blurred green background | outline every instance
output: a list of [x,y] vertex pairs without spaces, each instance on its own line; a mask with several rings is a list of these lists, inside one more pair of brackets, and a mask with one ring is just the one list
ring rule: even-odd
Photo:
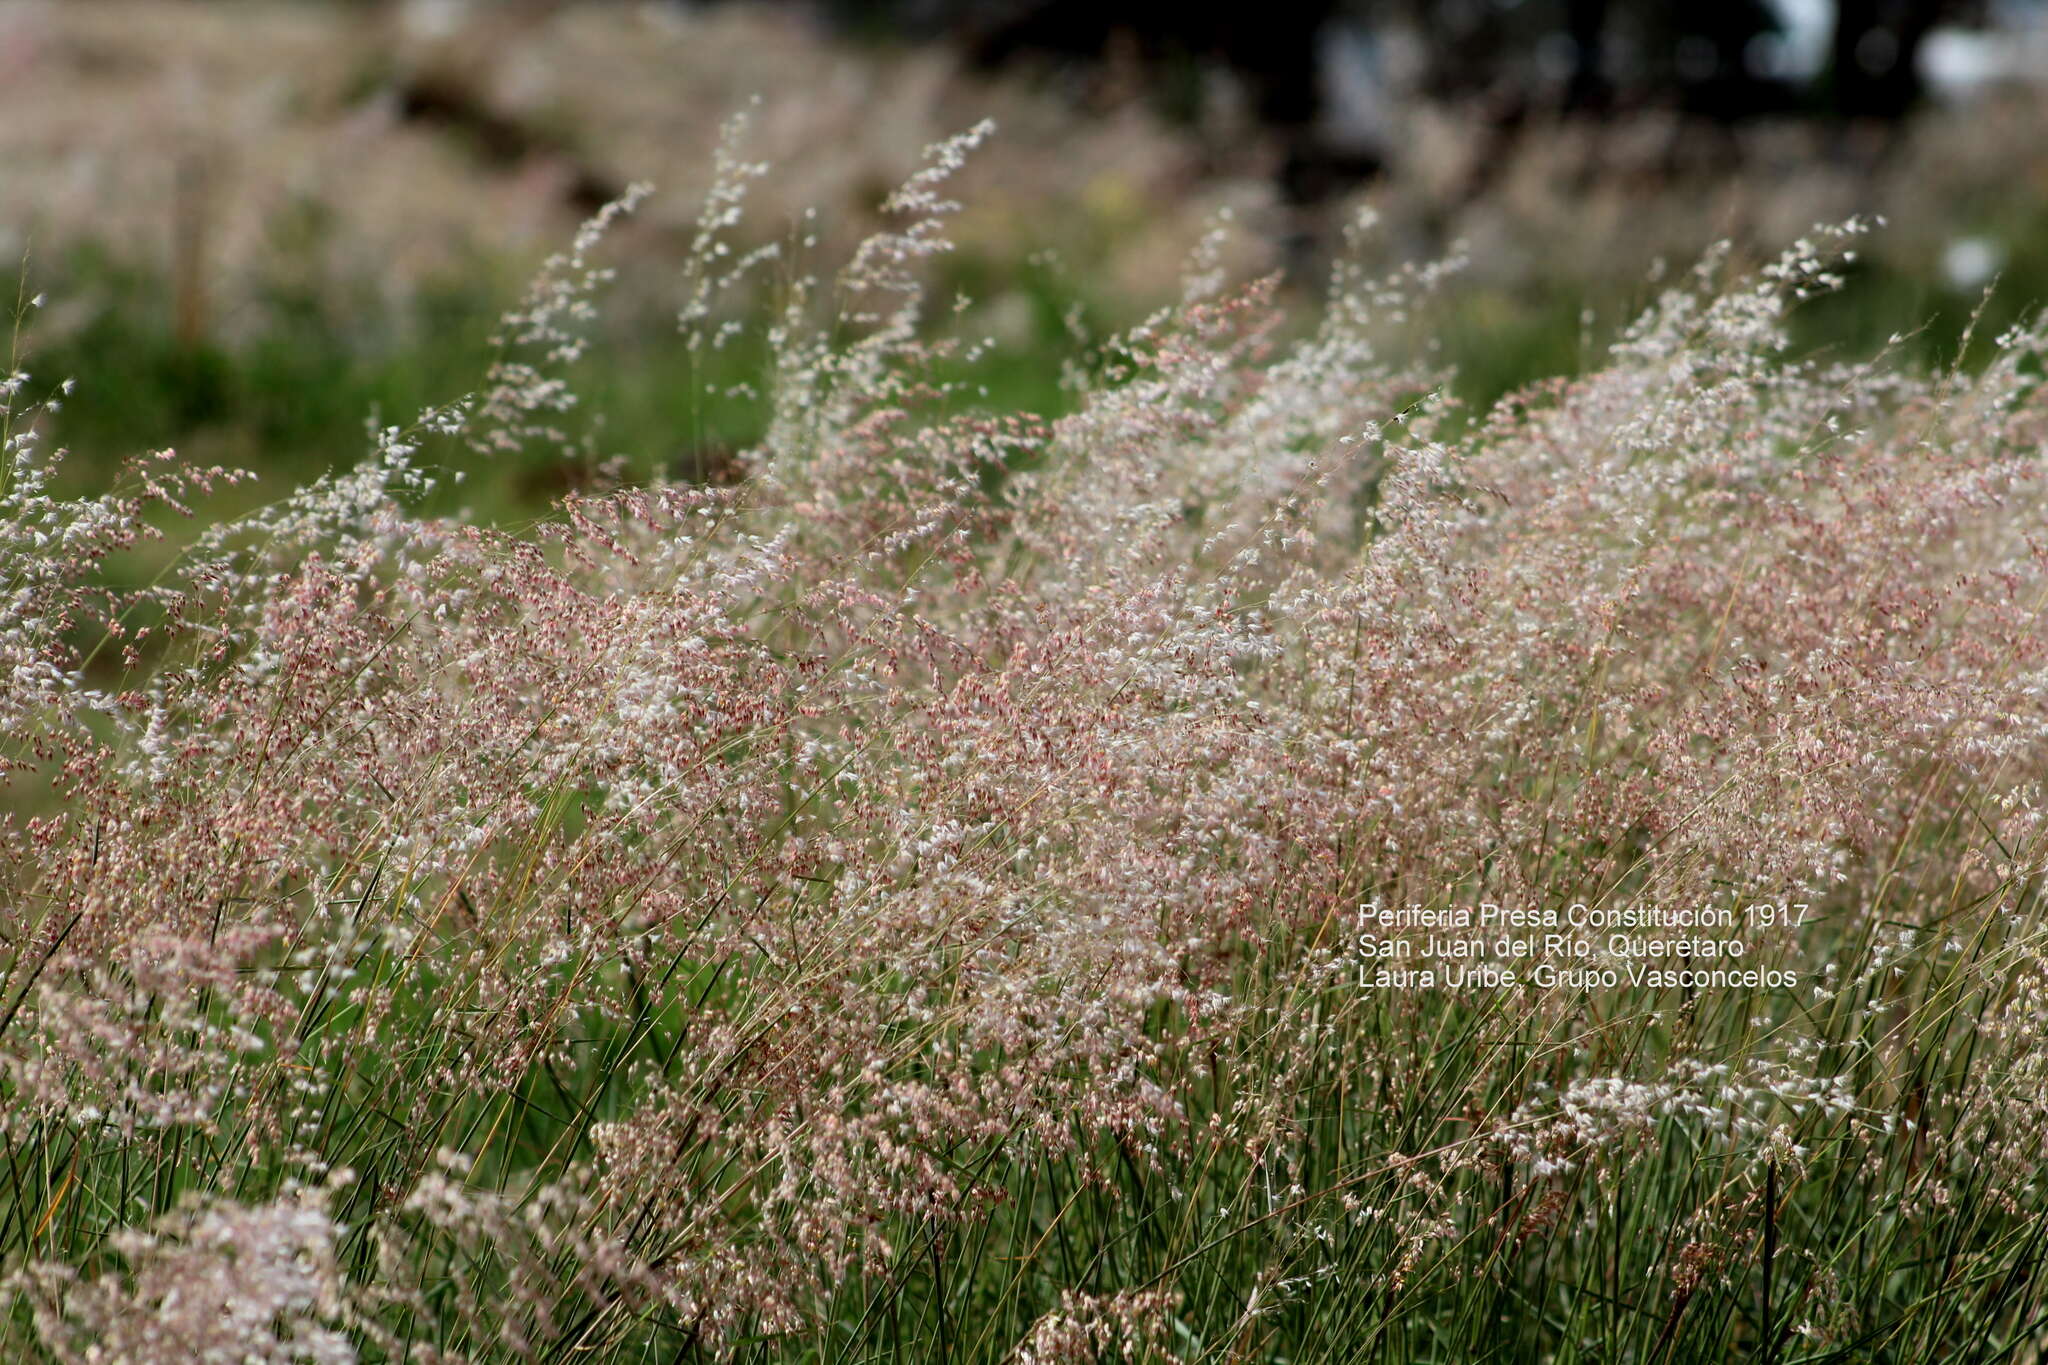
[[42,387],[75,378],[79,391],[49,426],[76,488],[104,486],[123,457],[162,446],[260,474],[228,502],[262,499],[363,453],[366,421],[397,422],[479,385],[497,318],[585,214],[635,179],[659,192],[602,251],[619,271],[576,382],[570,447],[491,459],[434,448],[467,476],[439,496],[486,519],[528,518],[614,455],[637,477],[726,478],[760,429],[761,340],[693,354],[675,328],[685,261],[723,118],[751,108],[743,155],[763,162],[740,237],[792,248],[757,289],[724,298],[724,315],[753,328],[796,270],[831,274],[929,143],[989,115],[999,131],[957,181],[959,249],[934,269],[934,330],[992,344],[970,378],[993,406],[1062,410],[1061,366],[1087,344],[1172,299],[1195,243],[1227,213],[1226,269],[1242,278],[1283,271],[1295,327],[1310,326],[1342,227],[1367,209],[1380,219],[1364,250],[1379,269],[1462,251],[1465,276],[1388,344],[1429,349],[1479,407],[1532,380],[1577,369],[1709,241],[1732,238],[1738,262],[1764,259],[1815,223],[1882,213],[1841,294],[1813,301],[1795,323],[1800,349],[1849,358],[1904,332],[1915,359],[1945,365],[1980,302],[1985,340],[2048,296],[2048,48],[2038,5],[1764,3],[1746,8],[1594,3],[1281,4],[1258,30],[1158,5],[721,4],[74,0],[0,9],[0,245],[20,258],[23,293],[46,298],[17,324],[17,358]]

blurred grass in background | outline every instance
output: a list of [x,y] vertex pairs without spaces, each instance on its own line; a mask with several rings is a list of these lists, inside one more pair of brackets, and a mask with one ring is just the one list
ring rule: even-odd
[[[45,342],[32,325],[25,336],[25,362],[41,382],[77,378],[80,387],[51,432],[74,455],[67,476],[78,487],[104,486],[124,457],[170,444],[196,459],[257,470],[263,479],[240,496],[261,499],[361,457],[369,421],[397,422],[476,388],[490,359],[497,318],[519,298],[520,278],[504,263],[479,259],[468,276],[422,286],[410,316],[390,316],[366,289],[358,307],[337,307],[318,295],[278,288],[260,300],[260,323],[237,339],[190,341],[179,335],[168,281],[89,247],[74,248],[61,273],[71,296],[91,303],[83,322]],[[490,459],[449,453],[466,478],[436,495],[492,520],[533,516],[616,455],[634,476],[719,481],[761,434],[761,404],[743,393],[768,381],[757,327],[727,349],[691,353],[665,313],[643,301],[608,314],[593,350],[571,370],[582,405],[567,424],[589,456],[588,468],[566,462],[559,451]],[[2048,297],[2048,210],[2014,239],[2035,248],[2011,255],[1987,294],[1961,290],[1932,272],[1914,273],[1882,258],[1852,264],[1843,290],[1808,301],[1793,329],[1801,350],[1841,360],[1870,355],[1900,334],[1907,354],[1926,367],[1953,364],[1974,316],[1982,309],[1967,365],[1988,354],[1994,336]],[[1458,377],[1459,396],[1478,411],[1534,380],[1580,370],[1656,292],[1651,281],[1534,280],[1518,287],[1484,283],[1454,287],[1438,305],[1435,336]],[[1080,350],[1067,319],[1082,316],[1096,337],[1138,318],[1130,302],[1086,297],[1052,271],[969,258],[949,262],[947,290],[1004,300],[1009,326],[983,360],[953,373],[993,409],[1063,413],[1062,366]],[[958,330],[971,337],[983,313],[968,312]]]
[[[992,407],[1060,413],[1062,365],[1172,297],[1190,250],[1229,211],[1233,241],[1219,264],[1237,276],[1286,271],[1289,315],[1306,326],[1343,221],[1363,208],[1382,219],[1369,244],[1376,270],[1465,249],[1468,275],[1436,299],[1428,333],[1474,409],[1534,380],[1579,369],[1657,293],[1652,261],[1674,275],[1714,238],[1733,238],[1739,264],[1769,257],[1811,224],[1869,211],[1889,215],[1840,293],[1808,302],[1794,329],[1802,350],[1851,359],[1902,335],[1912,359],[1948,365],[1991,279],[1977,345],[2048,296],[2048,99],[2023,88],[1925,112],[1884,134],[1790,122],[1730,133],[1647,109],[1607,123],[1530,119],[1506,141],[1475,101],[1418,100],[1397,113],[1405,155],[1319,204],[1294,203],[1276,188],[1279,147],[1231,101],[1227,72],[1205,71],[1199,100],[1120,91],[1112,69],[1079,94],[1059,78],[973,69],[939,43],[852,42],[769,6],[163,5],[104,0],[0,13],[0,73],[10,77],[0,129],[0,246],[23,253],[26,289],[51,301],[27,319],[22,361],[39,383],[80,382],[50,435],[70,450],[73,487],[104,487],[125,457],[162,446],[261,475],[227,501],[261,501],[363,454],[367,421],[397,423],[476,388],[491,360],[490,335],[543,254],[565,244],[593,197],[645,177],[662,191],[605,253],[622,268],[574,381],[573,449],[494,459],[429,448],[466,475],[435,496],[490,521],[530,518],[616,455],[630,477],[723,478],[760,434],[763,347],[752,329],[728,349],[693,355],[675,330],[676,262],[691,233],[720,118],[764,94],[743,153],[769,165],[748,209],[759,238],[809,233],[827,273],[880,218],[875,209],[929,141],[992,114],[1000,131],[959,184],[961,250],[940,259],[937,296],[973,302],[935,325],[994,342],[963,388]],[[730,314],[762,322],[769,293]]]
[[[479,261],[469,278],[431,283],[418,292],[415,312],[400,318],[380,312],[372,296],[339,311],[317,296],[278,290],[261,298],[259,324],[235,341],[191,340],[180,336],[168,282],[86,248],[74,252],[65,269],[66,289],[92,304],[84,319],[48,343],[26,329],[22,359],[41,384],[75,377],[78,389],[52,425],[51,439],[71,452],[65,480],[76,488],[104,487],[129,455],[170,445],[194,460],[255,470],[260,482],[230,496],[260,501],[363,456],[370,422],[406,424],[417,412],[477,389],[490,362],[499,319],[518,299],[522,281],[502,263]],[[717,482],[732,476],[737,455],[761,438],[765,408],[756,396],[770,378],[762,334],[766,313],[723,349],[691,351],[666,312],[614,296],[592,351],[569,369],[579,408],[560,424],[586,459],[580,464],[553,449],[508,457],[436,449],[464,478],[437,491],[436,500],[492,520],[533,516],[618,456],[631,477]],[[1099,312],[1046,270],[1013,271],[1002,296],[1015,306],[1008,337],[977,362],[956,364],[947,374],[992,409],[1054,414],[1064,410],[1061,368],[1078,350],[1067,321]],[[998,276],[985,262],[949,262],[953,287],[967,291]]]

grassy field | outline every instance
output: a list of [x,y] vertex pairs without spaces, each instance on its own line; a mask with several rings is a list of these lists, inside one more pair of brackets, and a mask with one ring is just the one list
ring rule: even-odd
[[2039,96],[2019,89],[1923,113],[1890,132],[1767,120],[1735,130],[1690,126],[1650,109],[1606,124],[1535,118],[1503,144],[1482,102],[1418,100],[1397,112],[1400,147],[1379,176],[1318,205],[1279,196],[1275,143],[1213,98],[1208,113],[1170,117],[1142,93],[969,69],[941,44],[847,43],[776,7],[353,5],[256,0],[168,7],[151,0],[96,0],[0,14],[15,102],[0,132],[0,252],[50,304],[31,317],[16,357],[46,383],[77,379],[79,399],[43,423],[47,440],[71,450],[67,491],[103,490],[136,452],[171,445],[199,463],[250,467],[260,484],[214,506],[229,515],[362,456],[365,415],[397,419],[478,384],[497,321],[536,265],[600,199],[641,178],[659,185],[615,253],[626,275],[605,304],[598,352],[573,368],[576,447],[495,460],[437,452],[466,476],[429,507],[494,522],[535,517],[596,458],[624,455],[634,475],[718,476],[765,432],[764,405],[727,397],[735,383],[766,387],[764,330],[785,280],[763,279],[743,343],[710,357],[687,352],[672,316],[720,119],[764,93],[746,155],[768,164],[737,251],[812,234],[835,260],[880,225],[874,208],[928,142],[993,115],[998,142],[962,173],[956,250],[933,264],[934,324],[962,338],[995,337],[996,354],[975,373],[996,409],[1062,413],[1061,364],[1176,298],[1182,261],[1222,213],[1235,214],[1227,267],[1239,279],[1284,270],[1290,336],[1313,327],[1329,250],[1361,207],[1382,220],[1358,250],[1377,272],[1463,247],[1467,277],[1406,340],[1474,411],[1528,382],[1587,369],[1662,286],[1651,281],[1724,236],[1752,269],[1814,224],[1874,213],[1890,220],[1843,269],[1854,283],[1790,319],[1795,355],[1854,360],[1905,334],[1903,359],[1946,367],[1988,281],[1998,280],[1970,366],[1984,364],[1992,338],[2048,294],[2048,155]]
[[[1178,302],[1063,352],[1050,325],[986,351],[948,316],[947,187],[973,136],[938,146],[844,258],[751,257],[725,214],[749,181],[732,162],[673,298],[671,353],[613,363],[601,345],[601,218],[493,329],[462,299],[420,349],[360,367],[314,343],[158,352],[144,297],[72,353],[83,388],[11,379],[0,522],[7,822],[0,923],[0,1260],[10,1358],[96,1361],[1780,1362],[2039,1359],[2048,1225],[2048,949],[2039,900],[2048,714],[2040,326],[1985,326],[1970,366],[1931,367],[1907,344],[1843,358],[1799,342],[1847,280],[1853,230],[1823,232],[1752,273],[1709,259],[1660,288],[1610,345],[1573,338],[1570,371],[1485,406],[1444,372],[1484,339],[1454,274],[1339,261],[1322,307],[1290,321],[1274,289],[1195,259]],[[165,455],[134,462],[113,494],[67,491],[52,432],[128,434],[221,411],[306,454],[296,492]],[[1475,937],[1505,983],[1377,977]],[[1725,915],[1727,929],[1577,930],[1571,916]],[[96,363],[159,379],[87,400]],[[214,510],[151,550],[153,529],[187,503]],[[582,471],[545,516],[530,514],[563,469]],[[1531,926],[1455,927],[1494,905]]]

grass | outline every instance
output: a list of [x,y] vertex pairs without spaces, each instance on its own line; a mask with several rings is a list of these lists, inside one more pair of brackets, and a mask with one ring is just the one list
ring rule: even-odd
[[[2035,1360],[2043,1343],[2048,1057],[2040,880],[2047,731],[2038,327],[1930,374],[1909,355],[1834,366],[1807,349],[1842,243],[1801,243],[1761,277],[1702,277],[1659,298],[1612,349],[1420,274],[1345,268],[1325,315],[1287,322],[1266,285],[1207,288],[1064,367],[1068,294],[1034,284],[1025,338],[977,365],[920,305],[990,267],[919,276],[945,206],[916,178],[841,313],[774,339],[756,313],[709,365],[678,342],[566,364],[583,400],[546,453],[488,461],[460,452],[555,414],[573,290],[488,372],[444,340],[392,352],[288,306],[235,350],[180,349],[147,285],[35,363],[138,376],[111,411],[14,399],[5,521],[8,812],[0,1008],[0,1334],[19,1359],[866,1362],[1886,1362]],[[1812,904],[1799,924],[1745,924],[1743,966],[1799,973],[1798,983],[1395,991],[1361,986],[1360,906],[1751,906],[1782,897]],[[289,447],[308,486],[281,504],[231,487],[220,522],[154,547],[145,532],[184,493],[168,461],[130,471],[122,500],[44,495],[45,441],[100,454],[159,421],[204,449]],[[359,409],[471,389],[490,395],[360,451]],[[565,470],[629,450],[627,486],[554,495]],[[1468,401],[1557,366],[1573,373],[1488,412]],[[487,333],[475,296],[438,301],[450,337]],[[717,488],[696,480],[728,448],[747,457]],[[421,480],[456,460],[478,476],[455,490]]]
[[[462,278],[425,286],[404,320],[365,293],[342,306],[310,292],[275,289],[233,341],[181,341],[165,282],[81,246],[61,268],[62,296],[89,310],[87,320],[46,341],[31,330],[26,354],[39,376],[80,378],[86,389],[51,427],[53,440],[74,452],[71,488],[103,488],[123,460],[143,449],[170,444],[198,459],[260,470],[266,479],[253,498],[359,459],[367,415],[409,413],[477,384],[504,301],[516,291],[504,270],[480,261]],[[727,479],[733,456],[761,439],[765,406],[735,388],[764,389],[769,357],[757,326],[705,370],[662,314],[630,311],[611,320],[603,352],[574,370],[574,383],[592,420],[577,429],[596,458],[626,451],[633,478]],[[1437,312],[1431,354],[1456,376],[1455,392],[1476,412],[1538,381],[1580,371],[1653,294],[1646,282],[1600,288],[1563,280],[1517,288],[1467,288]],[[1978,318],[1967,365],[1979,367],[1994,353],[1993,338],[2048,300],[2048,264],[2023,251],[2006,267],[1988,299],[1965,297],[1893,263],[1867,262],[1844,267],[1854,286],[1816,298],[1799,316],[1794,334],[1797,353],[1846,359],[1873,355],[1901,336],[1908,361],[1929,369],[1951,363]],[[1087,334],[1106,335],[1135,320],[1133,307],[1088,300],[1042,266],[1011,269],[974,259],[952,262],[935,294],[986,299],[1015,291],[1029,324],[971,372],[975,401],[994,410],[1059,415],[1069,402],[1059,377],[1070,348],[1068,314],[1077,308]],[[465,507],[484,521],[531,519],[589,476],[558,451],[512,462],[450,458],[465,480],[437,495],[436,510]],[[970,373],[957,367],[946,379],[965,384]]]
[[[231,339],[190,342],[178,336],[170,290],[162,279],[79,247],[60,270],[62,296],[87,315],[54,338],[27,331],[23,355],[41,377],[78,379],[80,399],[50,423],[50,439],[74,453],[66,482],[76,490],[107,486],[124,460],[145,449],[174,445],[194,459],[257,469],[265,479],[258,498],[360,459],[371,414],[407,414],[477,386],[492,354],[489,341],[516,286],[503,269],[479,260],[461,281],[426,285],[404,319],[362,289],[341,304],[305,290],[273,289]],[[614,308],[603,353],[571,369],[587,420],[575,425],[576,444],[588,447],[586,465],[628,451],[632,476],[710,481],[731,477],[730,461],[764,434],[765,404],[755,396],[768,382],[768,354],[757,324],[732,345],[707,355],[691,353],[666,312]],[[981,297],[1012,288],[1024,305],[1025,333],[999,346],[992,362],[972,366],[975,402],[1000,410],[1057,414],[1065,402],[1059,369],[1070,348],[1068,317],[1101,319],[1105,313],[1041,266],[1007,271],[972,259],[954,262],[941,289]],[[465,506],[485,521],[532,518],[590,473],[554,449],[524,460],[451,459],[466,477],[429,504],[436,511]],[[968,370],[956,365],[947,382],[966,383]]]

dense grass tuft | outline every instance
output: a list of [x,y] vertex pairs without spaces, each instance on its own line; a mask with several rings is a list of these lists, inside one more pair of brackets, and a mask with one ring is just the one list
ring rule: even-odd
[[[431,513],[435,473],[463,451],[559,457],[602,270],[597,220],[505,321],[484,388],[377,434],[361,464],[204,528],[147,587],[107,585],[160,513],[236,476],[153,455],[105,497],[60,497],[40,433],[58,396],[10,379],[0,506],[0,715],[12,792],[0,906],[0,1256],[8,1356],[57,1360],[1555,1362],[2034,1360],[2042,1343],[2048,1021],[2040,883],[2048,706],[2040,327],[2014,329],[1974,373],[1794,359],[1787,331],[1800,300],[1829,289],[1842,233],[1820,233],[1750,280],[1706,261],[1582,372],[1467,411],[1423,355],[1449,272],[1337,269],[1321,321],[1287,345],[1269,281],[1237,286],[1197,258],[1181,303],[1075,360],[1056,412],[1025,416],[982,400],[977,352],[925,314],[927,263],[945,249],[943,181],[979,133],[943,145],[891,201],[900,221],[838,270],[730,247],[753,168],[728,154],[679,301],[686,352],[768,357],[731,483],[591,487],[519,531]],[[1483,988],[1361,986],[1368,936],[1362,906],[1444,914],[1489,903],[1525,911],[1726,908],[1745,957],[1633,959],[1636,968],[1756,970],[1755,983],[1636,982],[1600,932],[1580,967],[1621,976]]]

